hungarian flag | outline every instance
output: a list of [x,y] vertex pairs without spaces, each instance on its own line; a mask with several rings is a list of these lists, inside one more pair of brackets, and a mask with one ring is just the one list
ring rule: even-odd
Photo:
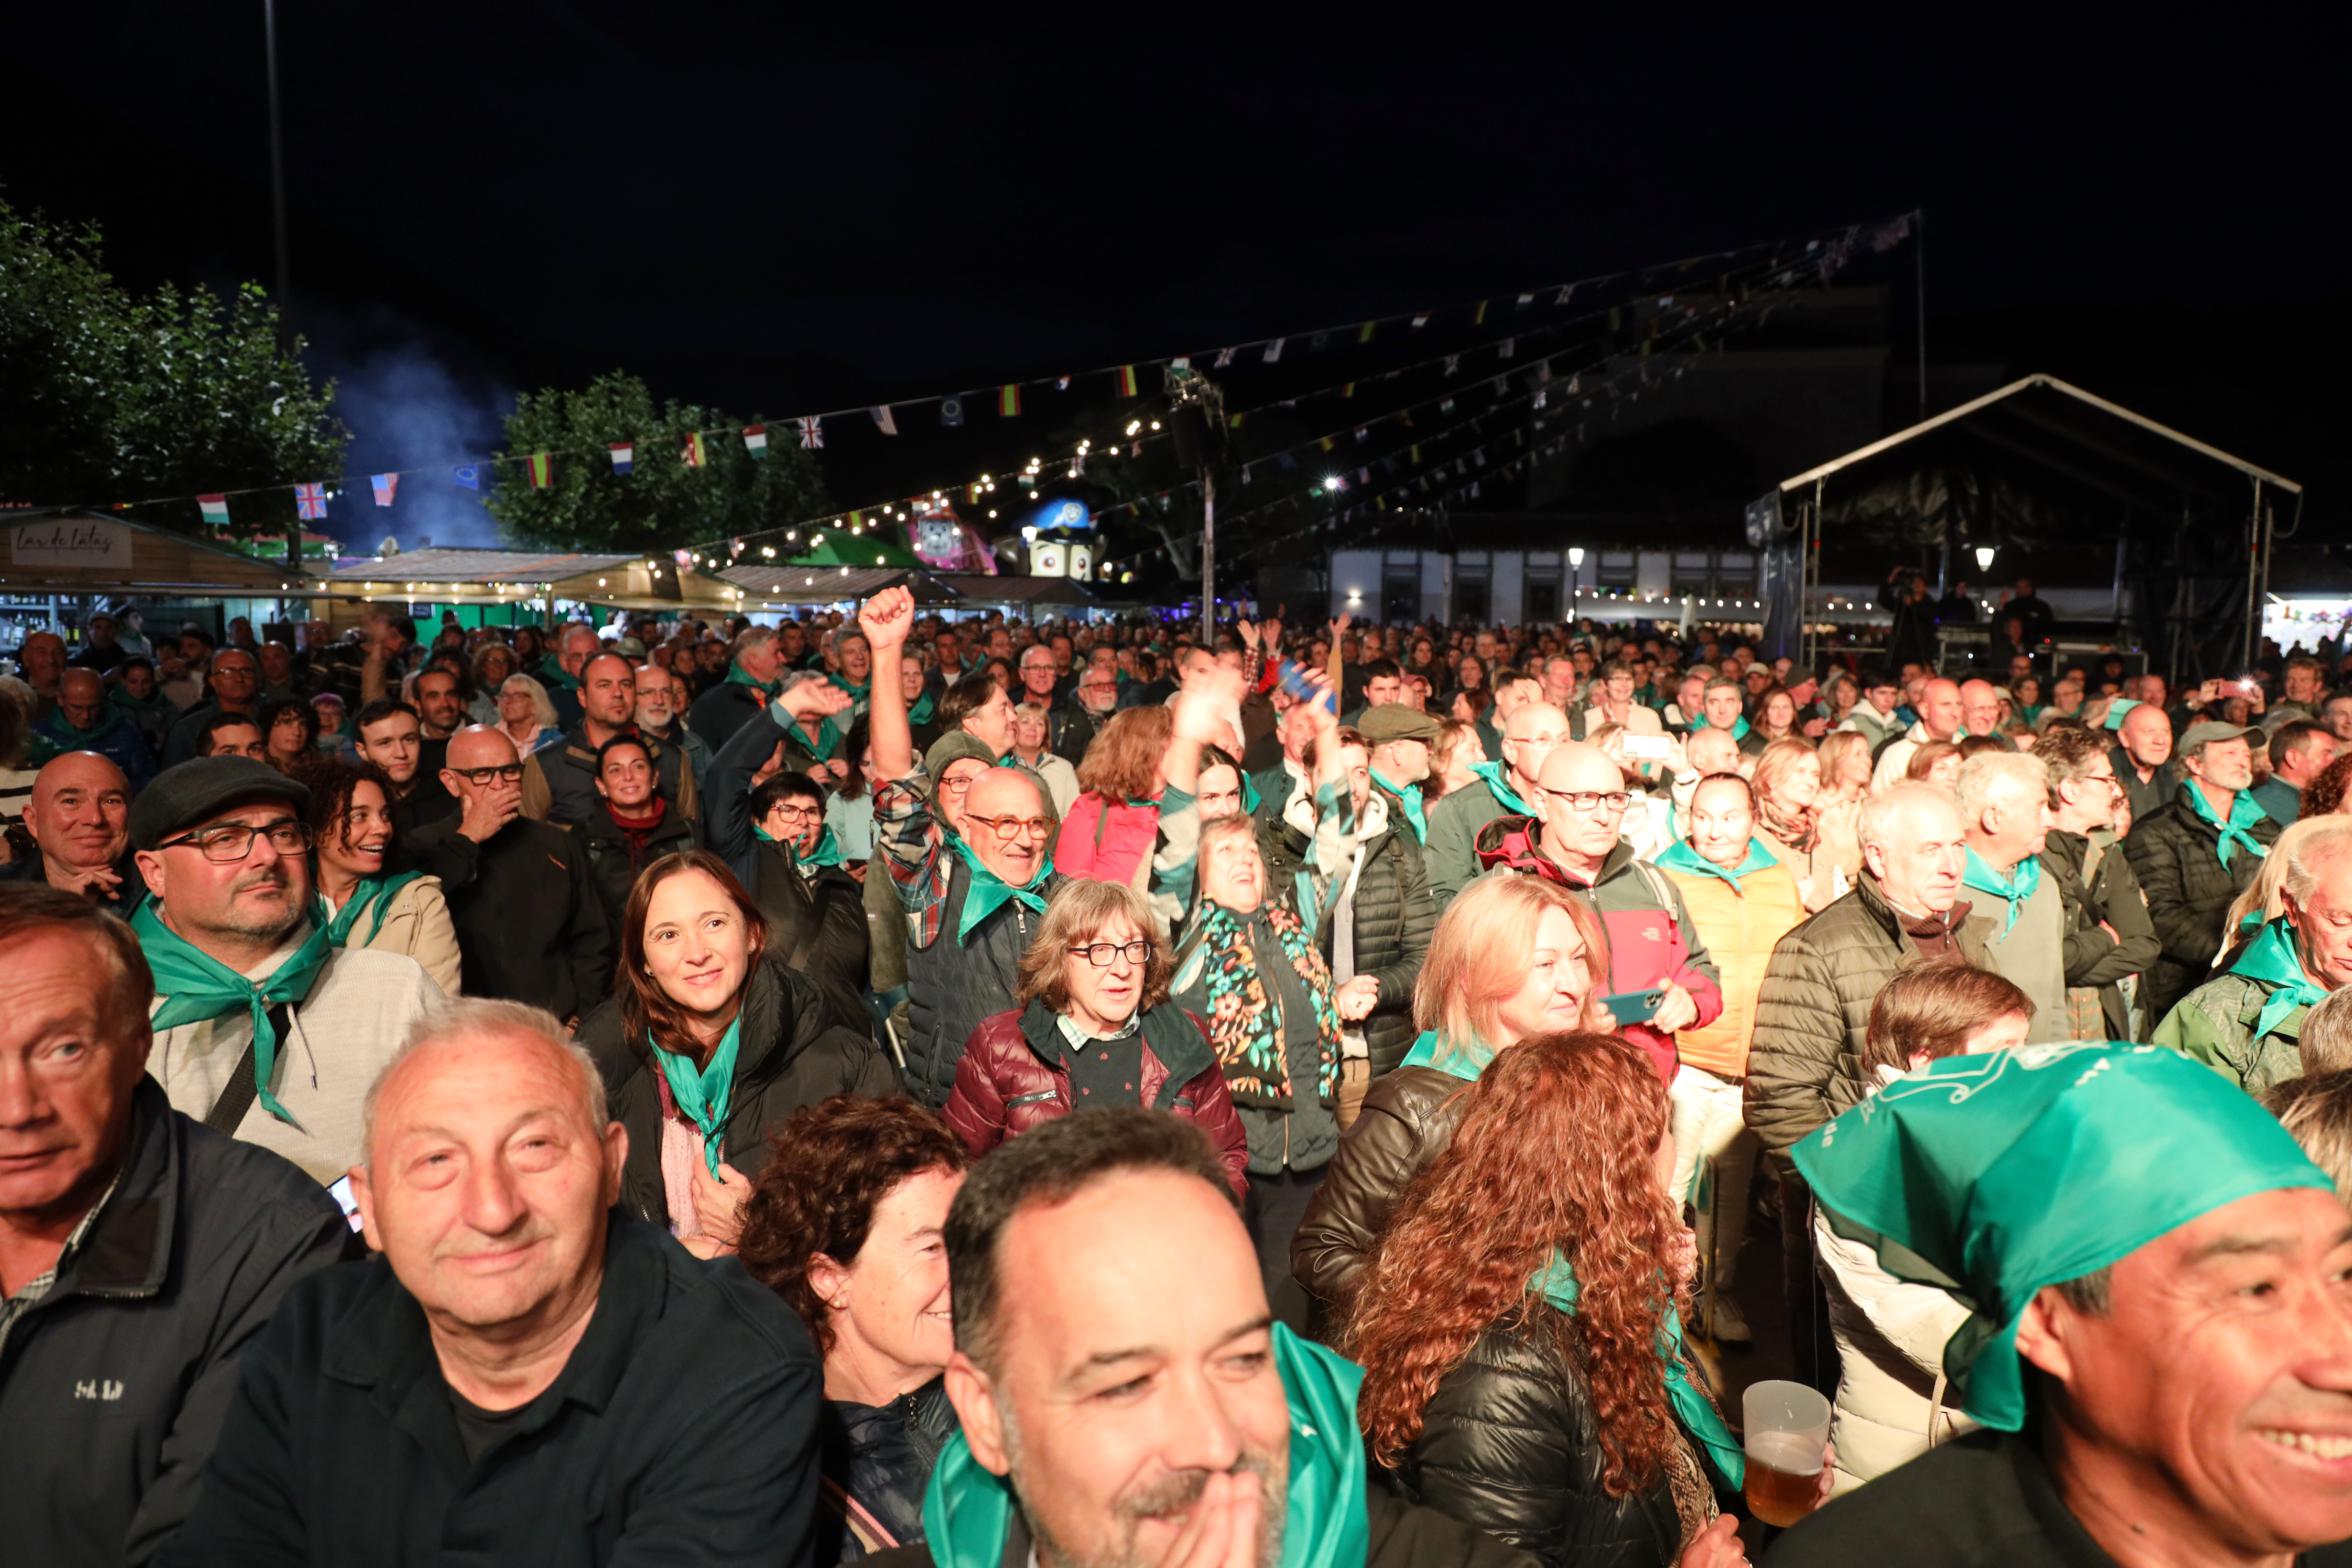
[[327,516],[327,502],[322,481],[296,484],[294,489],[298,505],[298,517],[303,520],[321,520]]
[[376,505],[381,508],[393,507],[400,475],[396,472],[371,475],[371,483]]
[[1018,417],[1022,411],[1022,397],[1020,385],[1016,383],[1007,383],[1000,388],[998,402],[1000,417]]
[[541,489],[548,488],[551,482],[551,452],[541,452],[528,455],[526,459],[527,470],[531,487]]
[[1138,384],[1135,368],[1132,364],[1119,366],[1115,372],[1115,381],[1118,397],[1131,398],[1138,395]]
[[633,442],[615,442],[609,444],[609,452],[613,473],[625,475],[633,472]]
[[767,437],[764,424],[753,424],[743,428],[742,435],[747,453],[754,458],[765,458],[767,451]]
[[704,466],[706,458],[703,436],[700,432],[690,432],[684,438],[681,455],[684,465],[691,468]]
[[203,523],[208,526],[225,527],[231,522],[226,493],[216,493],[197,496]]

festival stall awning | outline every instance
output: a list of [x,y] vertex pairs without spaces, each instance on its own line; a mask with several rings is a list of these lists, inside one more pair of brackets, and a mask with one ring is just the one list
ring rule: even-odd
[[867,598],[883,589],[902,584],[910,588],[918,605],[942,606],[960,603],[959,595],[932,573],[897,567],[864,566],[764,565],[731,567],[721,574],[725,581],[745,592],[741,607],[748,610],[764,606],[826,604]]
[[10,593],[96,595],[115,597],[293,597],[315,591],[316,582],[275,562],[116,516],[77,510],[0,514],[7,527],[6,553],[0,556],[0,590]]
[[739,607],[733,587],[696,570],[633,554],[430,547],[396,554],[340,560],[325,577],[330,592],[337,598],[357,598],[375,602],[512,603],[550,597],[610,607],[657,612],[689,609],[731,611]]

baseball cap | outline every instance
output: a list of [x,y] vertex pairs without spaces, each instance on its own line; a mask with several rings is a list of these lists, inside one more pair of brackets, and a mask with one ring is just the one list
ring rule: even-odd
[[2212,720],[2201,720],[2189,726],[2179,742],[2177,750],[2184,755],[2210,743],[2237,739],[2256,740],[2264,735],[2258,727],[2240,726]]

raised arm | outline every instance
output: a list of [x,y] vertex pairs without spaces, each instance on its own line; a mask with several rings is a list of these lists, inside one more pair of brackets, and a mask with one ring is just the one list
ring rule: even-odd
[[877,780],[897,781],[913,770],[916,761],[900,676],[903,647],[913,624],[915,607],[911,591],[902,585],[881,590],[860,608],[858,619],[873,659],[868,701],[869,737]]

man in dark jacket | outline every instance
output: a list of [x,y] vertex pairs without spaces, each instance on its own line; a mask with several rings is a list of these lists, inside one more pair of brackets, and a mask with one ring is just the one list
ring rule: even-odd
[[415,867],[440,878],[463,956],[463,994],[515,999],[574,1021],[609,993],[613,945],[611,928],[579,842],[570,832],[520,817],[521,762],[510,738],[494,727],[475,726],[452,736],[441,782],[461,800],[461,814],[418,831],[403,847]]
[[551,1565],[636,1561],[805,1563],[814,1516],[820,1366],[793,1312],[731,1262],[698,1262],[655,1225],[613,1216],[630,1139],[608,1116],[598,1073],[552,1017],[514,1004],[466,999],[421,1027],[375,1086],[366,1160],[351,1177],[373,1258],[316,1275],[290,1294],[252,1349],[196,1510],[170,1560],[178,1564],[407,1564],[456,1558]]
[[2072,725],[2052,727],[2033,749],[2049,773],[2051,824],[2039,862],[2060,891],[2070,1038],[2082,1040],[2137,1040],[2155,1020],[2136,1024],[2126,985],[2136,994],[2139,976],[2157,959],[2160,949],[2138,881],[2112,830],[2121,790],[2103,733]]
[[1059,698],[1060,674],[1052,648],[1039,643],[1023,651],[1018,668],[1021,691],[1016,700],[1035,703],[1046,710],[1046,748],[1074,765],[1081,760],[1096,731],[1093,723],[1072,699]]
[[776,630],[755,625],[735,637],[725,678],[695,698],[686,720],[688,726],[715,754],[747,721],[763,712],[767,703],[775,697],[784,659]]
[[[949,1533],[873,1557],[874,1568],[989,1568],[1031,1561],[1041,1540],[1056,1562],[1171,1561],[1204,1539],[1233,1544],[1202,1559],[1269,1565],[1351,1562],[1377,1568],[1429,1565],[1500,1568],[1534,1560],[1368,1482],[1354,1411],[1355,1371],[1330,1352],[1270,1323],[1261,1276],[1222,1169],[1202,1132],[1180,1120],[1136,1107],[1059,1119],[1011,1141],[976,1166],[951,1208],[946,1229],[957,1344],[945,1380],[962,1425],[934,1468],[930,1495]],[[1063,1413],[1083,1400],[1084,1421]]]
[[2281,829],[2252,797],[2251,743],[2260,740],[2261,731],[2204,720],[2190,726],[2182,738],[2180,760],[2186,776],[2173,799],[2134,824],[2123,844],[2147,901],[2162,952],[2145,977],[2145,1017],[2160,1021],[2178,1000],[2203,980],[2234,935],[2223,930],[2229,904],[2252,882]]
[[2128,804],[2134,826],[2176,797],[2183,774],[2180,762],[2173,755],[2173,725],[2161,706],[2120,701],[2109,710],[2108,727],[2117,738],[2109,754],[2123,799]]
[[174,723],[167,739],[161,765],[167,766],[195,757],[205,724],[221,714],[253,714],[259,683],[259,666],[253,654],[234,648],[222,648],[212,655],[208,669],[206,700],[192,706]]
[[[548,820],[559,825],[579,825],[593,820],[601,802],[596,787],[599,749],[619,734],[635,735],[635,668],[628,659],[617,653],[596,654],[584,663],[577,693],[584,717],[563,735],[561,742],[536,753],[553,797]],[[691,827],[699,823],[700,809],[695,783],[681,751],[647,738],[645,742],[654,770],[656,791],[666,803],[667,811]]]
[[42,758],[73,752],[92,752],[106,758],[122,770],[134,793],[154,775],[155,767],[149,747],[128,714],[108,701],[102,677],[92,669],[68,669],[60,679],[58,708],[33,730],[29,754]]
[[77,896],[40,885],[0,887],[0,1014],[11,1020],[0,1048],[0,1177],[0,1475],[5,1475],[5,1559],[30,1565],[144,1563],[176,1533],[194,1505],[248,1346],[294,1281],[343,1258],[355,1240],[327,1192],[278,1155],[209,1130],[174,1110],[146,1072],[153,979],[131,931]]
[[632,887],[645,867],[665,854],[697,847],[693,829],[670,810],[667,802],[656,792],[648,742],[634,733],[612,736],[598,751],[596,786],[600,807],[578,830],[582,850],[603,902],[608,926],[617,935],[622,926]]

